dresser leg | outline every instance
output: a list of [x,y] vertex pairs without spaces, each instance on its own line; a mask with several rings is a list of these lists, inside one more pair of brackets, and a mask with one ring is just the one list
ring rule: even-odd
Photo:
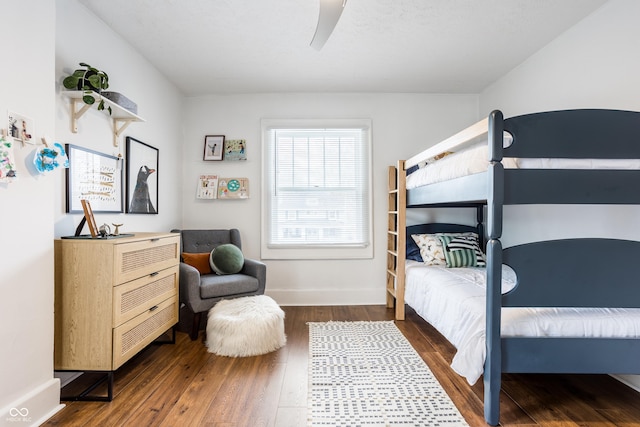
[[[61,396],[61,400],[66,401],[92,401],[111,402],[113,399],[114,373],[113,371],[88,371],[85,373],[102,373],[103,375],[99,377],[96,381],[91,384],[81,392],[76,395],[68,396]],[[107,395],[91,395],[90,393],[96,389],[99,386],[106,382],[107,384]]]

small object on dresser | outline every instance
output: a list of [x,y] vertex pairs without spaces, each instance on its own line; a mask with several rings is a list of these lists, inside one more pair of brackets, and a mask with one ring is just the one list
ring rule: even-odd
[[112,223],[112,224],[115,228],[113,234],[114,236],[118,236],[120,234],[119,229],[123,224],[118,224]]
[[100,236],[104,238],[109,236],[110,234],[111,236],[111,229],[109,225],[105,223],[99,227],[99,232]]

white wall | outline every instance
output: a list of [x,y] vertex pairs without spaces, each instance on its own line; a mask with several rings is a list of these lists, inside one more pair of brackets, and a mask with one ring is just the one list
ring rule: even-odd
[[[373,183],[374,259],[362,260],[267,261],[267,293],[283,305],[362,304],[380,304],[385,302],[386,238],[387,218],[387,167],[402,158],[406,158],[477,120],[478,97],[474,95],[366,94],[257,94],[253,95],[212,96],[187,99],[185,107],[185,135],[182,188],[184,228],[238,228],[241,232],[244,252],[247,257],[260,258],[261,137],[259,121],[263,118],[371,118],[373,133]],[[215,174],[229,177],[236,176],[249,178],[251,196],[250,200],[199,200],[195,198],[197,178],[201,174]],[[204,138],[208,134],[221,134],[231,139],[247,139],[247,162],[206,162],[202,161]]]
[[[59,142],[79,145],[110,154],[117,152],[112,143],[111,124],[106,115],[95,111],[88,111],[79,122],[79,134],[70,133],[69,101],[60,95],[61,79],[82,60],[109,72],[113,90],[122,92],[138,103],[140,115],[146,119],[145,123],[132,124],[126,133],[160,149],[160,203],[158,215],[96,214],[98,222],[120,222],[125,224],[123,231],[166,231],[181,224],[181,194],[180,194],[182,127],[182,98],[176,88],[109,29],[73,0],[7,0],[1,43],[4,60],[0,72],[0,111],[4,116],[0,128],[6,128],[8,110],[34,119],[34,141],[46,135]],[[60,169],[45,175],[38,174],[32,163],[35,146],[17,144],[15,151],[19,179],[10,184],[0,183],[0,220],[2,235],[0,293],[0,425],[38,425],[60,408],[60,383],[53,377],[54,237],[72,234],[80,219],[80,215],[69,215],[64,212],[64,173]],[[16,409],[29,412],[24,419],[11,416]]]
[[[505,117],[538,111],[577,108],[607,108],[640,111],[640,56],[638,52],[640,37],[640,27],[637,22],[640,12],[640,2],[633,0],[612,0],[481,93],[480,101],[481,115],[487,115],[493,108],[504,111]],[[506,246],[529,240],[542,240],[557,237],[588,235],[596,237],[607,236],[640,240],[640,207],[613,207],[607,206],[575,207],[541,206],[534,207],[508,207],[505,214],[504,241]],[[629,377],[625,379],[640,388],[640,376]]]
[[[32,425],[43,421],[60,409],[58,380],[53,378],[53,212],[55,201],[55,181],[59,171],[47,176],[38,174],[32,163],[35,146],[17,143],[15,147],[16,165],[19,179],[11,183],[0,183],[0,226],[1,234],[0,255],[2,270],[0,277],[0,425]],[[3,3],[4,16],[0,49],[3,53],[3,64],[0,68],[0,128],[7,129],[7,110],[32,118],[35,125],[32,134],[36,141],[45,134],[54,135],[54,58],[55,4],[47,0],[9,0]],[[20,410],[28,422],[15,413],[16,408]]]
[[[182,146],[182,106],[183,98],[175,86],[170,83],[147,61],[119,36],[75,0],[56,0],[57,19],[55,52],[56,56],[55,72],[56,102],[55,114],[56,140],[88,148],[105,154],[126,156],[125,136],[130,136],[147,144],[159,149],[159,203],[157,215],[100,213],[95,214],[97,224],[123,223],[120,232],[127,233],[141,231],[167,231],[180,225],[182,210],[180,188]],[[66,90],[62,85],[63,78],[73,72],[82,61],[108,73],[110,86],[108,90],[120,92],[138,105],[138,115],[146,121],[129,124],[124,132],[118,147],[114,147],[112,125],[108,114],[91,109],[78,120],[78,133],[71,133],[70,112],[70,101],[61,94]],[[65,179],[61,174],[55,185],[55,236],[72,235],[81,218],[80,214],[65,214]],[[84,233],[89,233],[85,226]]]

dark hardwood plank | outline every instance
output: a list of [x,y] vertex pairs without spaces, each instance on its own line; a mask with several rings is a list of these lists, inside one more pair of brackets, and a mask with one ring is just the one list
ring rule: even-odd
[[[383,306],[367,306],[284,307],[287,345],[278,351],[266,355],[244,358],[221,357],[207,352],[202,334],[200,340],[191,341],[186,333],[178,333],[175,345],[150,345],[115,373],[114,398],[112,402],[67,402],[67,406],[44,425],[84,426],[89,425],[128,426],[133,425],[239,427],[298,427],[306,425],[308,365],[308,322],[393,320],[394,311]],[[506,427],[539,427],[582,426],[587,427],[640,426],[640,394],[607,375],[534,375],[510,374],[503,377],[503,391],[501,395],[501,424]],[[482,380],[471,386],[449,368],[456,349],[409,307],[405,321],[395,323],[424,360],[441,383],[471,427],[484,426],[482,398],[483,393]]]

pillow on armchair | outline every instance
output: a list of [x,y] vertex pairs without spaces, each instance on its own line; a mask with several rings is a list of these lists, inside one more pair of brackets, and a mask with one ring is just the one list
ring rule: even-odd
[[198,270],[201,275],[207,274],[211,274],[212,272],[209,261],[210,253],[191,253],[183,252],[182,255],[183,262],[194,267]]
[[241,250],[236,246],[232,244],[222,244],[212,250],[209,257],[209,263],[211,268],[215,273],[220,275],[233,274],[240,272],[244,265],[244,257]]

